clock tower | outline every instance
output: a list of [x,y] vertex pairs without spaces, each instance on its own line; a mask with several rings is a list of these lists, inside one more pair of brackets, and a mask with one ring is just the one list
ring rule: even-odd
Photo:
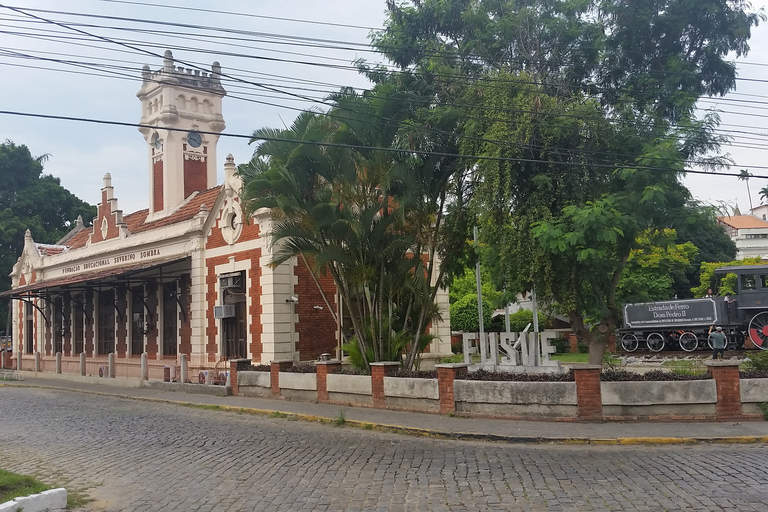
[[214,187],[217,183],[216,168],[216,147],[220,133],[226,128],[222,113],[222,99],[226,94],[220,82],[221,66],[214,61],[209,72],[175,66],[172,52],[168,50],[164,54],[163,67],[154,73],[145,65],[142,71],[143,84],[137,95],[141,101],[142,111],[139,130],[147,141],[150,173],[150,196],[148,222],[171,214],[194,193]]

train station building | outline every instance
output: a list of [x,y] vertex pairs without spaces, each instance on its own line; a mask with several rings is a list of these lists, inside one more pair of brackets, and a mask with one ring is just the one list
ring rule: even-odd
[[[246,219],[240,204],[241,181],[231,154],[224,161],[224,182],[217,185],[217,141],[225,126],[221,102],[226,93],[220,81],[221,67],[214,61],[210,73],[176,67],[170,50],[166,52],[162,68],[154,72],[146,65],[142,72],[140,131],[145,139],[147,168],[136,172],[149,177],[149,207],[124,215],[109,174],[104,175],[97,215],[89,227],[79,218],[71,232],[55,244],[35,243],[34,234],[27,231],[22,253],[12,271],[12,289],[0,295],[3,300],[10,300],[14,353],[20,355],[22,368],[30,368],[38,351],[41,371],[51,371],[59,352],[63,372],[76,373],[83,352],[88,374],[96,374],[113,353],[117,376],[139,377],[140,357],[146,352],[152,378],[159,378],[165,366],[177,366],[182,354],[187,356],[191,372],[213,368],[232,358],[246,358],[262,363],[277,360],[309,361],[338,350],[344,319],[344,305],[339,303],[332,278],[315,275],[298,259],[271,268],[272,251],[268,236],[273,221],[269,211],[260,211]],[[434,323],[430,331],[438,337],[427,350],[434,355],[450,353],[450,329],[447,321]],[[447,308],[447,291],[439,296]]]

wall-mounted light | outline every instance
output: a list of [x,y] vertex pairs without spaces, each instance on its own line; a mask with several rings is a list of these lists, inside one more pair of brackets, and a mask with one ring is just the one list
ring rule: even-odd
[[321,306],[316,305],[312,307],[314,308],[312,309],[321,310],[325,309]]
[[299,298],[296,296],[291,296],[290,298],[286,299],[286,303],[293,303],[295,304],[299,302]]

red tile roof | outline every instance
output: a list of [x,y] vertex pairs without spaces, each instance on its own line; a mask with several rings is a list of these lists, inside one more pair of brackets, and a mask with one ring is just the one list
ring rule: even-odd
[[[194,217],[199,211],[201,205],[205,204],[210,211],[221,189],[221,185],[216,187],[200,192],[177,211],[166,217],[146,223],[149,212],[147,208],[124,216],[124,221],[129,232],[134,234],[154,230],[188,220]],[[94,227],[87,227],[75,235],[67,244],[70,249],[78,249],[84,247]]]
[[751,215],[736,215],[734,216],[728,216],[718,217],[718,220],[722,223],[735,229],[762,228],[768,228],[768,222],[765,221]]

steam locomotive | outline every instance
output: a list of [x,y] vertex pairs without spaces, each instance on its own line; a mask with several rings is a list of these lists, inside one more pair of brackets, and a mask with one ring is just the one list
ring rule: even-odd
[[721,296],[706,298],[660,301],[648,303],[628,304],[624,306],[624,326],[619,331],[622,349],[632,353],[639,348],[646,348],[654,353],[666,349],[681,350],[689,352],[704,348],[712,348],[710,333],[719,325],[726,334],[729,349],[751,348],[768,349],[768,265],[748,265],[744,266],[727,266],[718,268],[714,273],[720,277],[729,274],[737,274],[737,294],[727,299]]

